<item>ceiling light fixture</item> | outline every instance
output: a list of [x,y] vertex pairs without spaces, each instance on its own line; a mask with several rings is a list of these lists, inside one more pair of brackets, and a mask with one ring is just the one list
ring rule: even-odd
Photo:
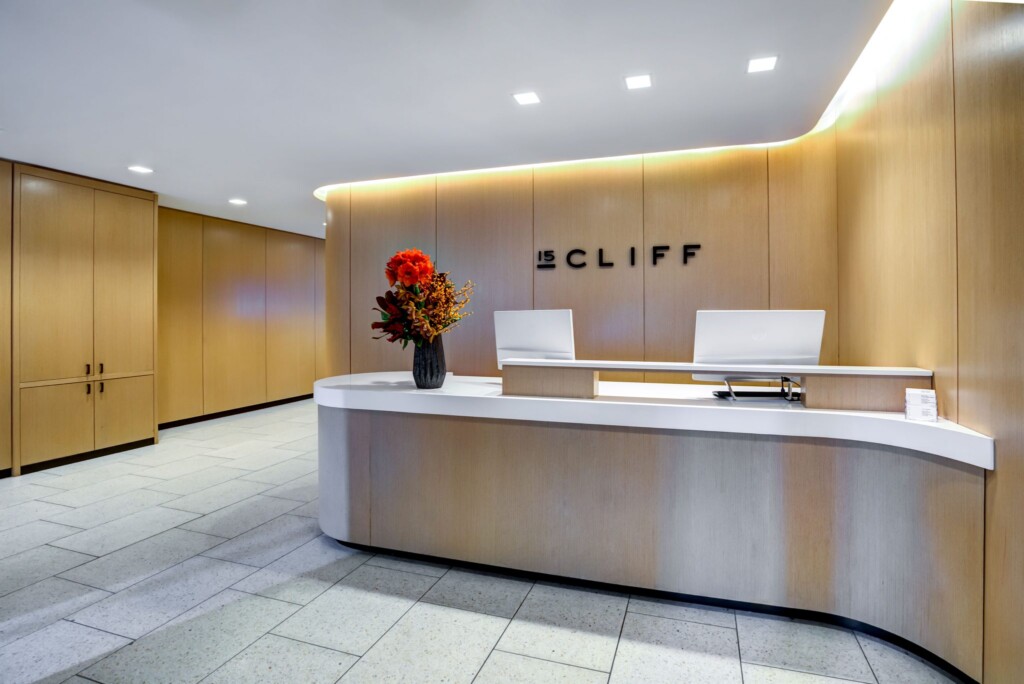
[[128,171],[129,170],[135,173],[144,174],[148,174],[153,173],[153,169],[144,166],[138,165],[133,165],[128,167]]
[[228,200],[232,205],[242,206],[247,204],[247,200],[240,198],[232,198]]
[[537,104],[540,103],[540,99],[536,92],[529,92],[517,93],[513,95],[518,104],[523,105]]
[[756,58],[749,60],[747,73],[753,73],[771,71],[775,69],[777,60],[777,56],[770,56],[772,57]]
[[625,78],[626,87],[630,90],[648,88],[652,86],[651,77],[648,73],[641,75],[633,76]]

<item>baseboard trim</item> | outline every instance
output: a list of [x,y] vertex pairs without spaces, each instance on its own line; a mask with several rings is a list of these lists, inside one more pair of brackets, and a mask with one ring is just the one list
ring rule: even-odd
[[313,394],[309,394],[288,398],[223,411],[186,418],[159,424],[158,429],[165,429],[192,424],[218,418],[226,417],[261,409],[287,404],[312,398]]
[[[96,450],[22,466],[21,471],[23,475],[32,473],[99,457],[155,444],[155,439],[146,439]],[[0,478],[11,476],[11,468],[0,470]]]

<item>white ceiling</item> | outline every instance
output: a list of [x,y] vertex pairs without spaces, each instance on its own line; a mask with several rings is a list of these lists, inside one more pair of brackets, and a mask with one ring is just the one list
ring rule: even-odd
[[[807,132],[818,119],[887,8],[889,0],[94,0],[1,0],[0,5],[0,156],[156,190],[164,205],[312,235],[322,235],[323,205],[311,195],[315,187],[329,183],[468,169],[785,139]],[[778,54],[775,72],[746,74],[748,58]],[[651,72],[654,88],[627,92],[624,76]],[[517,106],[511,93],[537,90],[541,105]],[[144,178],[125,170],[131,163],[154,167],[157,172]],[[248,207],[229,206],[229,197],[246,197]]]

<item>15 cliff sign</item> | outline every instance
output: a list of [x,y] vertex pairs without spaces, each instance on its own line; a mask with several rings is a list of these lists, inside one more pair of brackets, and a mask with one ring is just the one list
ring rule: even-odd
[[[616,262],[612,260],[613,255],[606,255],[605,250],[599,247],[596,252],[596,261],[585,249],[576,248],[567,251],[564,256],[564,262],[567,267],[574,269],[586,268],[592,261],[598,268],[612,268],[616,266]],[[536,269],[545,270],[555,269],[560,263],[554,250],[538,250]],[[652,266],[658,266],[659,262],[669,256],[672,249],[669,245],[651,246],[650,262]],[[686,265],[697,255],[697,251],[701,249],[701,244],[685,244],[680,248],[682,265]],[[631,268],[637,265],[637,247],[629,247],[626,262]]]

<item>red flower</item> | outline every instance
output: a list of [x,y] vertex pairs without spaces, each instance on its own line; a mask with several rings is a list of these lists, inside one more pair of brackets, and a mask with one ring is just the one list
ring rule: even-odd
[[426,286],[430,283],[434,272],[434,267],[429,257],[418,249],[409,249],[395,254],[387,263],[385,273],[390,286],[394,286],[399,281],[403,286],[411,288],[416,285]]

